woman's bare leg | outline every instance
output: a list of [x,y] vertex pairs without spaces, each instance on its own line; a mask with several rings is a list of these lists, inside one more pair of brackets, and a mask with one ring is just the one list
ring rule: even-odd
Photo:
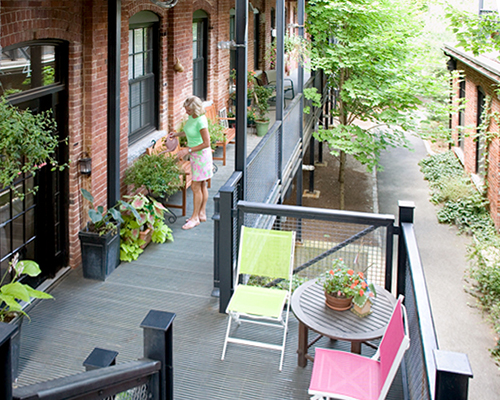
[[208,191],[207,184],[206,180],[199,183],[201,183],[201,191],[202,199],[198,216],[199,216],[199,220],[202,222],[205,222],[207,218],[206,210],[206,206],[208,201],[208,195],[209,197]]
[[193,212],[191,216],[183,227],[183,229],[190,229],[198,225],[199,225],[200,221],[199,217],[201,205],[202,205],[203,199],[202,181],[192,181],[191,187],[193,194]]

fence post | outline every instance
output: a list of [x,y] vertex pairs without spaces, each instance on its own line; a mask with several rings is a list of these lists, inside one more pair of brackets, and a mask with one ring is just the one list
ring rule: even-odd
[[221,241],[220,240],[220,209],[219,205],[220,199],[220,193],[217,193],[214,197],[214,213],[213,217],[214,225],[214,240],[213,279],[213,288],[211,296],[216,297],[220,297],[220,273],[219,269],[220,263],[219,250]]
[[[401,228],[399,231],[398,249],[397,264],[397,295],[405,295],[406,279],[406,269],[407,255],[405,242],[403,235]],[[413,224],[414,220],[414,212],[415,206],[414,202],[410,201],[398,201],[399,213],[399,227],[404,223],[409,223]]]
[[12,372],[12,357],[11,338],[18,329],[18,326],[5,323],[0,323],[0,399],[11,400],[12,398],[12,383],[13,379]]
[[98,348],[96,346],[83,363],[86,371],[90,371],[95,369],[104,368],[109,366],[116,365],[116,358],[119,352]]
[[434,350],[434,355],[436,366],[436,377],[435,400],[467,400],[468,396],[468,387],[469,379],[473,377],[472,370],[468,358],[466,354],[440,350]]
[[225,313],[232,294],[233,288],[233,220],[232,216],[233,204],[233,196],[235,188],[225,185],[220,190],[220,195],[219,206],[220,214],[219,230],[220,234],[219,241],[220,245],[218,250],[219,266],[219,313]]
[[148,314],[141,323],[140,327],[143,328],[144,352],[144,357],[161,362],[160,379],[160,400],[173,400],[173,339],[172,324],[176,314],[167,312],[155,310],[150,310]]

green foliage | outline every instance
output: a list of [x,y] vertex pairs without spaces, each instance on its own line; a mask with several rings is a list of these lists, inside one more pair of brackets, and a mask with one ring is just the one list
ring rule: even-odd
[[88,231],[98,233],[99,235],[103,235],[109,232],[116,234],[117,227],[116,223],[123,223],[122,215],[120,211],[120,207],[127,209],[138,215],[136,211],[129,205],[121,200],[118,201],[116,205],[106,210],[105,210],[103,206],[94,206],[94,197],[86,190],[82,188],[81,191],[83,197],[90,202],[90,207],[88,213],[90,223],[88,226]]
[[172,230],[165,224],[164,219],[165,207],[160,203],[150,197],[140,194],[133,196],[125,196],[127,202],[121,206],[123,222],[120,229],[120,259],[123,261],[131,261],[136,260],[143,251],[140,247],[146,243],[140,237],[140,233],[148,229],[152,229],[152,241],[155,243],[163,243],[168,240],[173,241]]
[[[51,165],[53,169],[57,168],[64,169],[66,165],[59,166],[55,154],[56,149],[59,143],[58,139],[53,133],[56,129],[56,124],[52,117],[50,112],[43,112],[35,114],[29,110],[24,111],[10,105],[5,98],[1,96],[0,101],[0,187],[10,187],[22,173],[35,175],[38,169],[46,163]],[[13,189],[21,199],[24,195],[16,191],[13,185]],[[36,192],[39,187],[33,187],[32,193]]]
[[210,136],[211,146],[212,150],[215,150],[217,141],[218,142],[223,142],[225,139],[224,134],[225,128],[217,121],[213,121],[207,118],[208,122],[208,128]]
[[[29,303],[32,298],[49,299],[53,298],[50,294],[33,289],[29,285],[19,282],[19,278],[23,275],[34,277],[38,276],[41,272],[39,266],[36,262],[29,260],[19,261],[19,254],[16,254],[10,263],[10,267],[3,276],[0,281],[0,322],[7,322],[19,314],[25,315],[29,318],[27,314],[22,310],[22,305],[18,302],[22,301]],[[12,273],[14,274],[9,283],[5,283],[8,276]]]
[[[441,203],[442,207],[438,212],[438,220],[443,223],[456,224],[462,232],[473,234],[473,243],[469,248],[469,256],[473,263],[472,268],[468,272],[473,281],[471,293],[477,297],[484,309],[488,312],[497,332],[500,332],[500,237],[488,212],[488,202],[477,190],[471,181],[464,174],[463,170],[452,151],[445,153],[428,157],[421,161],[420,165],[425,177],[430,183],[435,201]],[[498,359],[500,355],[500,342],[491,352]]]
[[486,53],[500,51],[500,33],[498,27],[498,13],[496,12],[480,15],[459,9],[449,5],[446,12],[446,16],[450,21],[452,30],[456,37],[458,45],[467,51],[471,52],[476,56],[482,53]]
[[[337,122],[335,128],[318,132],[315,136],[318,140],[327,141],[334,154],[341,152],[349,153],[370,169],[378,165],[380,152],[389,147],[410,146],[403,132],[415,129],[417,122],[413,113],[421,104],[421,98],[430,96],[436,89],[436,77],[424,74],[418,60],[420,51],[418,38],[422,31],[422,24],[419,18],[421,11],[410,2],[384,0],[376,2],[361,0],[342,2],[331,0],[315,0],[307,2],[307,31],[314,38],[310,52],[312,69],[323,69],[329,77],[329,84],[338,90],[337,107],[332,113]],[[360,121],[366,122],[363,126],[376,125],[371,129],[352,126]],[[379,131],[376,126],[384,126],[384,132]]]
[[[308,100],[310,100],[313,107],[321,107],[321,100],[322,98],[321,93],[318,92],[317,88],[313,87],[314,88],[305,88],[303,91],[304,93],[304,97]],[[304,110],[303,110],[305,114],[310,114],[310,107],[305,105]]]
[[150,194],[160,197],[167,197],[180,189],[181,185],[181,178],[180,180],[181,171],[179,167],[177,158],[168,154],[151,154],[153,155],[144,154],[135,161],[132,165],[128,167],[125,173],[124,183],[127,185],[133,185],[134,190],[145,187]]
[[272,94],[272,90],[273,89],[258,85],[254,85],[254,104],[253,108],[255,109],[256,113],[256,120],[261,121],[267,121],[270,119],[266,116],[269,110],[269,105],[268,101]]

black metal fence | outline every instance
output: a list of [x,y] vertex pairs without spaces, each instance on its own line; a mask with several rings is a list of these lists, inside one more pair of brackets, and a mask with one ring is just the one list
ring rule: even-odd
[[[219,312],[224,312],[232,294],[238,249],[238,237],[242,225],[268,229],[293,230],[297,233],[294,273],[295,278],[313,279],[330,267],[334,258],[342,258],[350,264],[356,264],[361,269],[367,268],[367,278],[391,291],[393,282],[397,282],[394,292],[405,296],[405,304],[408,311],[411,344],[403,363],[404,398],[415,400],[445,399],[464,400],[468,399],[468,380],[472,375],[467,358],[465,354],[439,350],[425,279],[413,227],[413,205],[406,203],[400,203],[400,226],[395,226],[393,216],[291,206],[236,201],[237,181],[235,186],[225,186],[220,193],[220,226],[225,228],[221,235],[219,264],[220,288]],[[397,262],[393,262],[394,238],[399,236]]]
[[83,399],[162,400],[173,399],[173,364],[172,341],[172,324],[176,314],[151,310],[142,322],[144,342],[144,359],[112,366],[116,352],[96,348],[92,354],[96,354],[91,364],[86,364],[87,372],[18,388],[12,388],[11,341],[12,336],[18,328],[4,323],[0,323],[0,399],[5,400],[17,400],[40,399],[52,400],[75,399]]

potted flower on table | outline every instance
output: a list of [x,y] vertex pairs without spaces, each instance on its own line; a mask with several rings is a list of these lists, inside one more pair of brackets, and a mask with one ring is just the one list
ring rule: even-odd
[[370,309],[371,299],[376,297],[376,291],[373,284],[367,282],[363,272],[357,272],[352,269],[347,267],[342,259],[336,259],[333,264],[332,269],[323,274],[318,280],[318,283],[322,285],[325,292],[325,303],[328,307],[338,311],[349,310],[354,303],[353,312],[360,316],[365,316],[371,313]]

